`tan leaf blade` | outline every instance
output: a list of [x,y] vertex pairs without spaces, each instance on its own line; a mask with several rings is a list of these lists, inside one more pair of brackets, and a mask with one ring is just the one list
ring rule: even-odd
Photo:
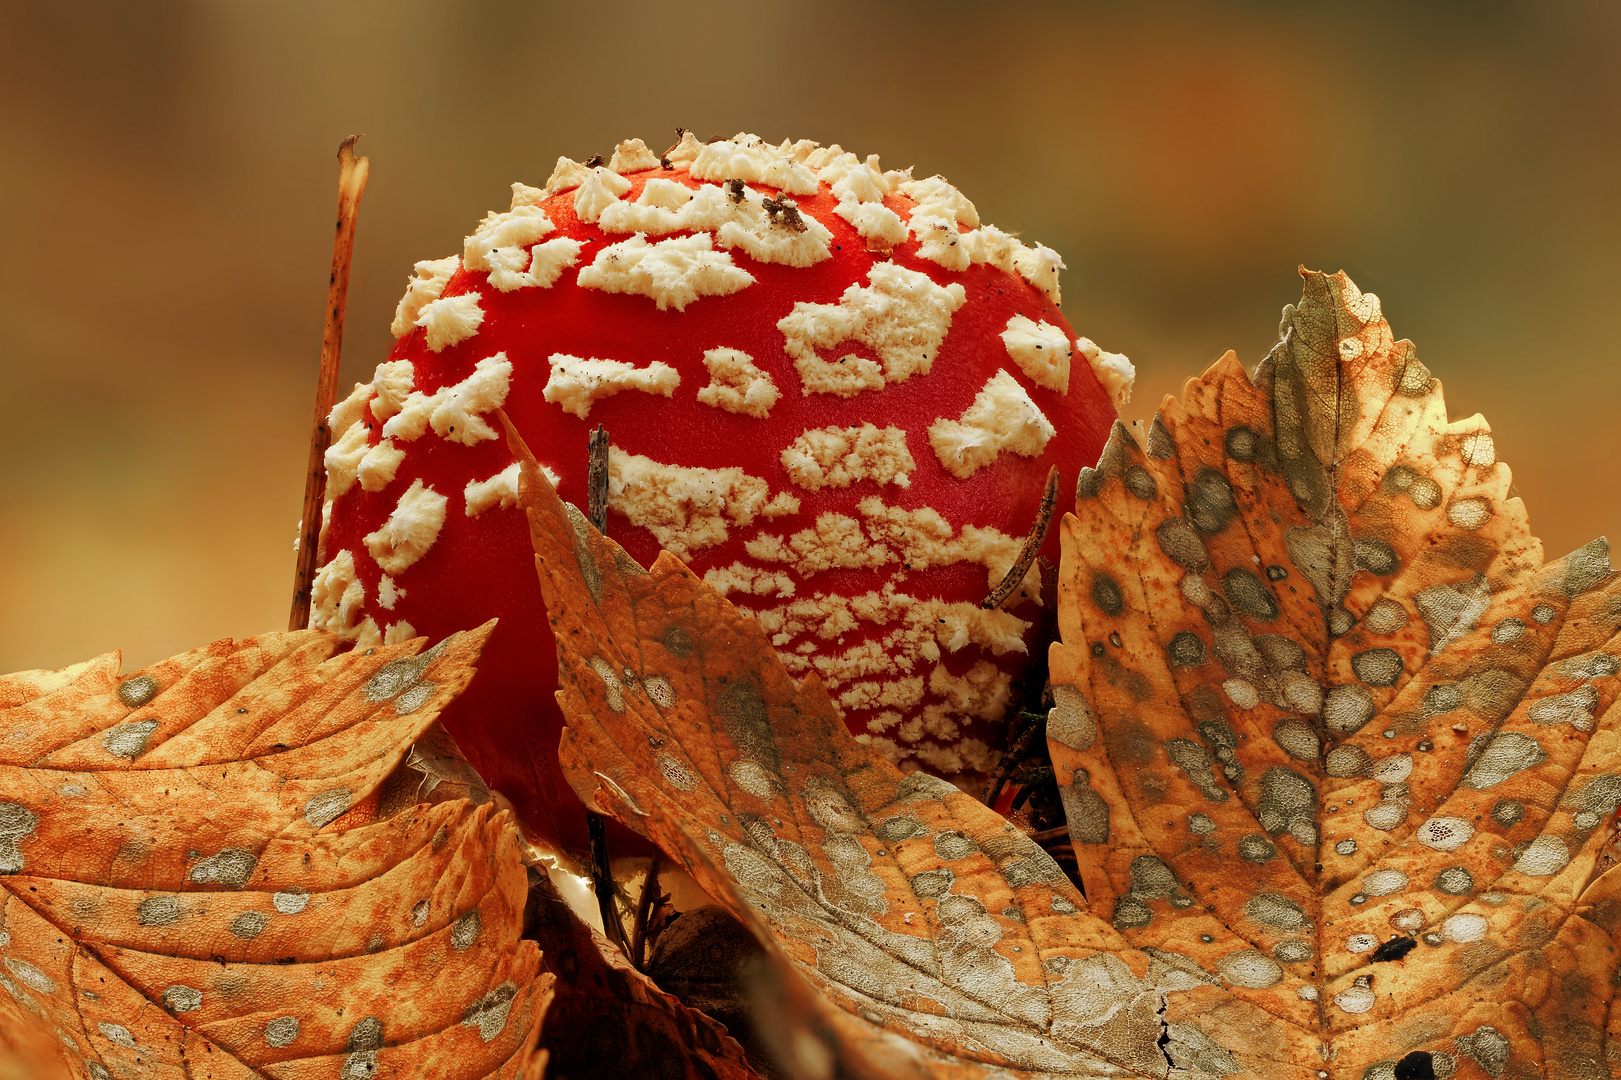
[[1161,409],[1142,445],[1119,424],[1096,470],[1083,472],[1074,516],[1066,517],[1049,742],[1088,896],[1133,947],[1174,953],[1195,978],[1227,989],[1244,1007],[1201,1011],[1172,996],[1166,1015],[1226,1051],[1194,1065],[1207,1073],[1320,1069],[1319,1077],[1600,1077],[1621,1071],[1621,1013],[1615,1005],[1621,887],[1613,845],[1621,787],[1621,585],[1602,539],[1546,567],[1482,419],[1448,422],[1439,384],[1348,278],[1305,272],[1305,297],[1285,311],[1281,342],[1250,379],[1230,352]]
[[1183,1054],[1182,1033],[1161,1023],[1162,998],[1197,995],[1201,1008],[1244,1008],[1229,994],[1184,971],[1189,962],[1133,950],[1108,923],[1087,912],[1085,901],[1045,852],[988,808],[940,780],[902,773],[849,736],[814,677],[799,686],[785,672],[757,622],[735,610],[667,553],[645,571],[556,497],[511,429],[508,442],[524,467],[521,493],[560,650],[560,699],[569,722],[560,751],[565,770],[586,802],[646,833],[759,936],[774,964],[767,972],[780,1061],[796,1075],[977,1077],[995,1075],[1168,1076],[1164,1039]]
[[336,638],[308,631],[221,642],[119,678],[116,655],[63,671],[0,677],[0,787],[0,986],[0,1030],[44,1034],[55,1061],[36,1065],[43,1075],[83,1077],[531,1077],[544,1068],[545,1053],[534,1049],[552,990],[534,943],[520,940],[527,877],[510,817],[490,803],[397,801],[385,810],[380,795],[447,703],[466,685],[492,623],[421,652],[423,640],[335,656]]

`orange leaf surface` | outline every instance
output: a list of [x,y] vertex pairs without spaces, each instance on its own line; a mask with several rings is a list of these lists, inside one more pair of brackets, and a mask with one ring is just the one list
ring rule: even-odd
[[779,1062],[808,1075],[900,1076],[1085,1075],[1381,1080],[1606,1076],[1621,1068],[1621,1014],[1613,1008],[1621,917],[1612,820],[1621,798],[1621,584],[1601,541],[1546,567],[1481,420],[1448,423],[1437,383],[1345,277],[1308,274],[1305,299],[1286,310],[1282,341],[1251,379],[1229,354],[1157,417],[1142,446],[1121,426],[1066,521],[1049,741],[1087,896],[1028,838],[978,802],[927,775],[903,775],[848,736],[814,677],[795,683],[759,629],[666,553],[644,570],[557,498],[511,432],[541,578],[559,644],[564,768],[582,799],[652,837],[766,944]]
[[1129,945],[1118,931],[1085,910],[1085,901],[1047,854],[990,809],[941,780],[900,770],[850,737],[814,675],[799,685],[784,671],[756,620],[729,605],[667,552],[645,571],[557,497],[511,431],[514,454],[524,463],[520,500],[528,509],[541,577],[561,653],[559,699],[570,722],[560,749],[565,772],[588,803],[650,836],[761,938],[773,963],[765,986],[780,1066],[809,1075],[979,1077],[1004,1067],[1043,1073],[1164,1075],[1160,994],[1191,982],[1187,973]]
[[534,943],[520,940],[527,882],[515,828],[494,803],[400,801],[382,810],[379,795],[443,708],[466,684],[493,623],[422,652],[423,640],[335,656],[336,638],[309,631],[219,642],[120,678],[116,653],[58,672],[0,676],[0,946],[0,1067],[8,1051],[37,1075],[102,1078],[537,1077],[546,1057],[534,1049],[552,990]]
[[1049,741],[1089,899],[1136,948],[1174,951],[1199,977],[1245,1004],[1215,1017],[1172,999],[1167,1018],[1198,1025],[1247,1071],[1311,1070],[1349,1076],[1605,1076],[1621,1068],[1615,999],[1621,884],[1611,843],[1621,792],[1620,582],[1602,539],[1546,567],[1484,420],[1448,421],[1439,383],[1381,317],[1379,303],[1344,277],[1305,272],[1304,299],[1285,310],[1281,341],[1250,379],[1230,352],[1161,409],[1142,444],[1118,425],[1096,470],[1083,473],[1075,515],[1064,522],[1059,644],[1052,649]]

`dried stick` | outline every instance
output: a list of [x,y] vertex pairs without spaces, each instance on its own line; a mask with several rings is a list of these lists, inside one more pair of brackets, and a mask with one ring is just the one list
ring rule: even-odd
[[632,932],[630,960],[637,969],[646,972],[646,932],[653,901],[659,894],[659,877],[661,857],[659,853],[655,853],[652,857],[644,884],[640,894]]
[[326,483],[324,457],[332,438],[328,419],[335,402],[351,261],[359,204],[369,176],[369,158],[354,156],[353,147],[360,136],[350,136],[340,144],[338,155],[340,166],[338,211],[319,372],[289,624],[289,630],[302,630],[308,623]]
[[[638,962],[636,956],[625,939],[624,928],[615,906],[615,881],[611,874],[610,859],[603,816],[587,808],[586,818],[590,850],[592,878],[606,935],[634,965]],[[588,516],[599,533],[606,534],[607,512],[609,435],[600,424],[588,437]]]
[[616,904],[616,883],[611,872],[605,829],[606,818],[588,809],[586,815],[591,864],[591,874],[606,937],[630,960],[631,955]]
[[1036,518],[1017,559],[999,584],[981,603],[982,610],[996,610],[1015,592],[1035,561],[1048,533],[1056,504],[1059,475],[1056,465],[1049,472]]
[[588,496],[587,515],[599,533],[606,535],[609,468],[609,435],[600,424],[589,436],[589,458],[587,484]]

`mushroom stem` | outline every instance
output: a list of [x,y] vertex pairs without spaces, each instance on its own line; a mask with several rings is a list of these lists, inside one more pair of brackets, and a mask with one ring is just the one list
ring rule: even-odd
[[369,174],[369,158],[354,156],[353,147],[360,136],[352,134],[341,143],[337,154],[340,165],[338,210],[318,381],[288,630],[302,630],[309,622],[312,582],[319,554],[318,547],[326,482],[324,457],[331,441],[329,417],[335,403],[352,252],[359,205]]
[[1055,465],[1049,472],[1036,518],[1016,561],[998,585],[980,604],[984,610],[998,609],[1018,587],[1035,561],[1048,533],[1056,504],[1059,477],[1058,469]]

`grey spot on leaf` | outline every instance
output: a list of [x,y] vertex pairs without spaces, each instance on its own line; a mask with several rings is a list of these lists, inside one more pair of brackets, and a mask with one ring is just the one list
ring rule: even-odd
[[304,813],[305,820],[312,828],[319,829],[334,821],[349,809],[352,796],[348,788],[334,788],[318,793],[307,802]]
[[162,999],[164,1005],[169,1011],[177,1014],[194,1011],[202,1006],[202,994],[197,989],[180,984],[169,985],[163,992]]
[[1284,973],[1279,963],[1263,953],[1255,950],[1245,950],[1225,956],[1217,962],[1217,968],[1223,977],[1237,986],[1253,989],[1264,989],[1272,986],[1282,980]]
[[1558,587],[1569,596],[1573,597],[1594,587],[1608,577],[1612,571],[1609,559],[1609,547],[1606,539],[1600,536],[1564,558],[1565,569]]
[[107,730],[102,739],[102,743],[108,754],[127,759],[133,759],[143,754],[151,736],[160,725],[160,721],[153,717],[117,725]]
[[434,682],[427,680],[421,680],[394,699],[394,710],[397,715],[403,716],[414,712],[430,700],[437,688]]
[[1463,785],[1479,790],[1483,790],[1503,781],[1514,774],[1540,764],[1547,756],[1535,739],[1521,732],[1505,731],[1489,737],[1478,756],[1471,755],[1473,760],[1461,781]]
[[1280,610],[1269,588],[1258,576],[1242,568],[1235,568],[1226,572],[1223,577],[1223,590],[1227,599],[1236,610],[1253,619],[1264,622],[1270,622],[1278,617]]
[[1184,518],[1169,518],[1155,529],[1155,537],[1162,552],[1184,569],[1192,573],[1199,573],[1209,568],[1210,560],[1195,529]]
[[1322,716],[1326,726],[1337,734],[1346,735],[1356,732],[1372,718],[1376,710],[1372,696],[1366,688],[1357,684],[1346,684],[1330,688],[1325,696]]
[[265,1042],[273,1048],[284,1048],[297,1039],[300,1027],[300,1021],[294,1016],[282,1016],[270,1020],[266,1025],[264,1033]]
[[1251,898],[1245,905],[1244,910],[1247,917],[1260,924],[1289,932],[1305,929],[1310,923],[1303,908],[1288,897],[1275,893],[1260,893]]
[[1264,863],[1277,857],[1277,848],[1268,838],[1260,834],[1250,834],[1241,838],[1236,846],[1239,856],[1247,861],[1257,863]]
[[972,839],[958,831],[948,831],[937,834],[934,839],[935,852],[942,860],[951,861],[967,857],[980,851],[979,845]]
[[468,1006],[461,1022],[465,1027],[477,1027],[482,1042],[491,1043],[504,1029],[518,988],[511,982],[506,982],[496,988],[482,998]]
[[450,936],[450,945],[457,951],[465,951],[476,942],[482,929],[481,917],[476,909],[469,911],[458,918],[452,926]]
[[918,819],[910,814],[903,814],[887,818],[874,825],[873,834],[887,843],[896,843],[908,839],[927,836],[928,832]]
[[1094,572],[1091,593],[1094,603],[1108,616],[1118,616],[1124,608],[1124,598],[1118,583],[1110,576],[1102,571]]
[[1072,841],[1079,843],[1106,843],[1109,837],[1111,812],[1108,803],[1090,787],[1090,774],[1083,768],[1077,768],[1070,784],[1060,786],[1059,792]]
[[1167,654],[1173,667],[1194,667],[1203,663],[1206,656],[1206,648],[1204,642],[1193,632],[1185,630],[1176,634],[1167,646]]
[[1201,534],[1210,536],[1221,532],[1237,513],[1237,507],[1230,484],[1225,476],[1213,469],[1203,468],[1187,487],[1185,507],[1190,521]]
[[1435,879],[1435,888],[1446,895],[1465,895],[1474,889],[1474,881],[1470,872],[1463,866],[1452,866],[1440,870]]
[[1394,650],[1386,648],[1375,648],[1361,651],[1351,657],[1352,670],[1358,679],[1371,686],[1380,687],[1394,686],[1403,672],[1403,662],[1400,654]]
[[137,924],[144,926],[164,926],[172,924],[184,915],[184,910],[179,899],[171,895],[158,895],[142,900],[136,907]]
[[1527,711],[1527,717],[1531,722],[1541,725],[1552,725],[1568,723],[1578,731],[1587,732],[1593,729],[1595,712],[1599,704],[1599,695],[1596,688],[1590,685],[1580,687],[1567,693],[1545,697],[1530,704]]
[[34,833],[38,823],[37,817],[31,810],[15,802],[0,802],[0,874],[16,874],[24,870],[25,858],[20,847],[21,842]]
[[41,993],[50,994],[57,992],[58,986],[51,977],[34,965],[24,960],[14,957],[5,957],[4,962],[5,966],[17,979],[30,988]]
[[266,914],[256,911],[248,911],[237,915],[232,921],[229,928],[232,934],[240,939],[250,940],[258,936],[268,925],[269,920]]
[[257,863],[257,858],[252,852],[239,848],[228,848],[193,865],[187,879],[194,884],[218,884],[239,890],[251,877]]
[[304,911],[309,901],[309,894],[302,891],[286,891],[273,893],[272,904],[278,912],[288,915],[297,915]]
[[149,675],[140,675],[129,679],[120,684],[116,693],[121,703],[130,708],[138,708],[148,703],[157,695],[159,688],[157,681]]
[[1084,750],[1091,746],[1097,735],[1097,727],[1094,713],[1080,690],[1068,684],[1056,683],[1052,686],[1054,704],[1048,715],[1047,735],[1072,749]]
[[1429,630],[1431,642],[1430,656],[1438,655],[1450,644],[1474,630],[1491,604],[1490,590],[1484,575],[1476,574],[1470,580],[1457,584],[1438,583],[1427,587],[1415,595],[1414,603]]

